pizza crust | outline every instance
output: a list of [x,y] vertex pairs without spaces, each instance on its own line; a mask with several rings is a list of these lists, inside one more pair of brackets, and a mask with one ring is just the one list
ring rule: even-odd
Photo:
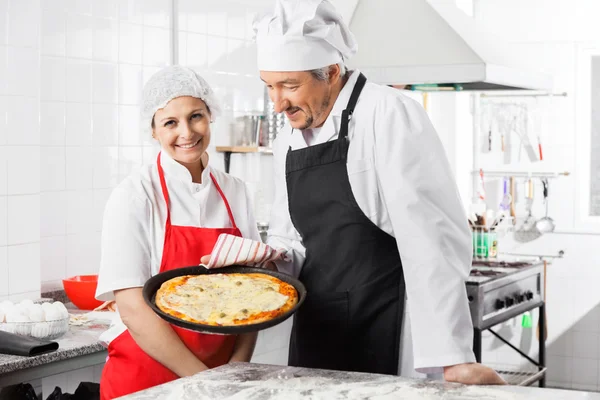
[[228,326],[251,325],[271,320],[285,313],[294,307],[298,300],[298,294],[293,286],[273,276],[260,273],[233,273],[229,274],[208,274],[180,276],[169,280],[163,283],[157,292],[155,302],[159,309],[171,316],[188,322],[206,325],[219,326]]

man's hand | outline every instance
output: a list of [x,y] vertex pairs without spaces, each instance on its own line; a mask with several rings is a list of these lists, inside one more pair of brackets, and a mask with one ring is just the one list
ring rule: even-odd
[[200,261],[201,263],[202,264],[207,265],[210,261],[211,256],[210,254],[208,255],[202,256]]
[[505,385],[507,384],[496,371],[488,367],[478,363],[466,363],[445,367],[444,368],[444,379],[449,382],[455,382],[470,385]]

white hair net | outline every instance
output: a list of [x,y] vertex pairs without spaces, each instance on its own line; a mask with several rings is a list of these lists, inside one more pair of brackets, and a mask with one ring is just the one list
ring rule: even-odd
[[155,73],[148,81],[145,85],[143,91],[141,111],[141,127],[144,133],[152,134],[152,121],[156,111],[165,107],[169,101],[177,97],[188,96],[198,98],[204,101],[210,112],[212,120],[221,113],[221,109],[219,103],[213,91],[206,81],[194,71],[189,68],[177,65],[173,65],[165,68]]

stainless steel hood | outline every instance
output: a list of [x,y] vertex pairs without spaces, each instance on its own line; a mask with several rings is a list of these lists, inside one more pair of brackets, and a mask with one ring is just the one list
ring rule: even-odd
[[357,67],[371,80],[381,84],[398,85],[409,85],[407,89],[428,90],[525,90],[552,91],[552,77],[520,68],[524,60],[517,59],[511,46],[486,31],[472,18],[461,11],[452,0],[361,0],[356,4],[349,27],[357,39],[359,47],[358,52],[348,63],[349,67]]

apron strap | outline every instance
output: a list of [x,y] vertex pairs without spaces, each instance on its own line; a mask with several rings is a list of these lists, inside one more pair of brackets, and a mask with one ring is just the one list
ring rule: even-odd
[[348,123],[351,118],[360,95],[365,84],[367,80],[365,76],[361,72],[358,77],[355,85],[352,92],[348,103],[346,108],[342,112],[342,117],[340,131],[337,139],[343,139],[347,137],[348,133]]
[[[170,203],[168,191],[164,175],[164,171],[161,165],[161,152],[158,153],[157,160],[157,165],[160,182],[163,195],[166,204],[167,212],[166,224],[169,225],[171,224],[170,217]],[[229,217],[231,223],[233,228],[237,230],[237,226],[234,218],[228,201],[212,173],[209,174],[226,207]]]
[[214,174],[210,173],[210,176],[215,186],[224,202],[225,205],[233,228],[237,230],[237,226],[234,218],[228,201],[221,189],[216,179],[213,175]]
[[161,152],[159,152],[157,158],[157,165],[160,182],[163,195],[166,205],[167,210],[166,225],[171,225],[170,216],[170,203],[169,196],[165,180],[164,173],[163,169],[161,165]]

